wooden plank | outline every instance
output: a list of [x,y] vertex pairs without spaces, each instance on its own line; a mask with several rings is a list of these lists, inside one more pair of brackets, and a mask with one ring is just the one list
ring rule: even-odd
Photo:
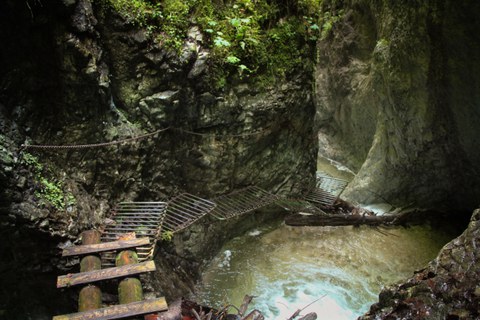
[[155,265],[153,261],[148,261],[146,262],[118,267],[104,269],[61,276],[57,277],[57,288],[61,288],[81,284],[90,283],[103,280],[111,279],[133,275],[156,270]]
[[52,320],[96,320],[119,319],[139,315],[157,312],[160,312],[168,310],[168,306],[164,297],[152,299],[121,305],[117,305],[100,309],[64,315],[54,316]]
[[68,256],[83,255],[87,254],[103,252],[108,251],[131,248],[144,245],[149,245],[150,241],[148,237],[141,238],[129,240],[121,240],[117,241],[86,245],[74,246],[64,248],[62,254],[64,257]]

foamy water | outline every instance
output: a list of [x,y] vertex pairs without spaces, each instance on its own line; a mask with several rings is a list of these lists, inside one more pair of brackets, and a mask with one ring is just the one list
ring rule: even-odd
[[376,230],[368,227],[291,227],[275,224],[256,229],[227,243],[215,259],[210,263],[203,276],[203,282],[198,288],[198,294],[195,298],[203,303],[216,307],[231,303],[239,307],[245,294],[257,296],[251,306],[262,311],[267,319],[288,319],[297,309],[301,309],[313,303],[301,313],[316,312],[319,319],[338,320],[351,320],[367,311],[370,305],[377,301],[378,294],[383,286],[403,279],[413,274],[413,271],[421,268],[434,258],[440,249],[451,237],[426,227],[401,228]]

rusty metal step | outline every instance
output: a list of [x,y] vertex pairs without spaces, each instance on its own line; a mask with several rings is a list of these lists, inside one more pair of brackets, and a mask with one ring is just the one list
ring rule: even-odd
[[177,232],[189,226],[210,212],[215,208],[215,204],[211,201],[186,193],[183,193],[169,201],[166,211],[164,222],[162,226],[162,231],[173,232]]
[[212,200],[216,205],[215,209],[210,214],[220,220],[224,220],[247,213],[265,206],[275,203],[278,199],[278,197],[256,186],[251,186],[246,188],[235,191],[231,193],[214,198]]
[[[102,242],[108,242],[115,241],[129,233],[135,233],[136,238],[148,238],[151,242],[143,246],[137,247],[138,258],[140,262],[146,261],[152,258],[166,212],[167,202],[121,202],[113,209],[112,222],[106,226],[102,235]],[[115,265],[115,254],[110,252],[106,252],[102,254],[102,267],[111,267]]]

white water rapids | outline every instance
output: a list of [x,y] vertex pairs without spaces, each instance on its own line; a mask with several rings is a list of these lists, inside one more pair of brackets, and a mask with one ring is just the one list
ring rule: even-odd
[[451,237],[426,227],[397,228],[376,230],[369,227],[288,227],[277,223],[254,230],[225,244],[219,255],[213,259],[203,274],[203,283],[198,288],[197,301],[219,308],[230,303],[239,306],[245,294],[258,296],[250,307],[260,309],[267,319],[288,319],[297,309],[301,309],[310,303],[315,302],[301,313],[316,312],[319,319],[336,320],[351,320],[366,312],[371,304],[375,302],[382,287],[412,275],[414,270],[421,268],[434,258],[440,249]]

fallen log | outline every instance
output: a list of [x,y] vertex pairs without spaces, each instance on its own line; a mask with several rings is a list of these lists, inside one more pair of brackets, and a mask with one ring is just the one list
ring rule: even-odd
[[319,215],[292,214],[285,218],[285,224],[292,226],[337,226],[360,225],[376,225],[387,224],[391,225],[396,224],[401,224],[405,222],[402,218],[402,214],[386,215],[379,216],[371,215],[347,215],[341,214]]

